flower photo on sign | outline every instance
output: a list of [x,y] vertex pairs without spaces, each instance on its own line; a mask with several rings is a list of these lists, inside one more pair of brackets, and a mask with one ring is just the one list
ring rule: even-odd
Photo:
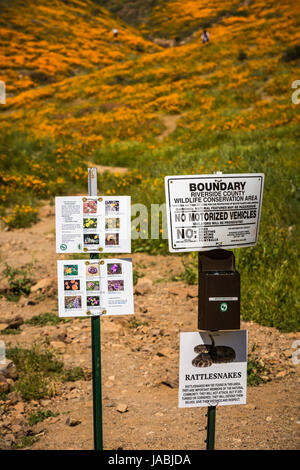
[[86,200],[88,201],[84,201],[83,206],[83,213],[87,214],[88,213],[97,213],[97,200],[91,199]]
[[94,263],[86,266],[86,276],[89,277],[99,276],[99,265],[98,263]]
[[64,276],[77,276],[78,274],[78,265],[64,265]]
[[88,264],[86,267],[86,277],[90,277],[99,276],[100,273],[99,268],[99,263],[91,263],[93,264]]
[[100,285],[99,281],[87,281],[86,284],[86,290],[89,291],[95,291],[100,289]]
[[86,229],[92,229],[97,228],[97,218],[84,218],[83,221],[83,228]]
[[95,306],[99,306],[100,304],[100,297],[98,296],[88,296],[87,299],[87,306],[90,307]]
[[111,234],[106,234],[105,237],[105,245],[108,246],[114,246],[119,245],[119,234],[117,233],[113,233]]
[[106,213],[113,212],[119,212],[119,201],[112,201],[108,200],[110,201],[105,201],[105,209]]
[[118,274],[122,274],[122,264],[120,263],[108,263],[107,266],[107,274],[110,275]]
[[120,219],[115,217],[113,218],[106,218],[105,221],[105,229],[119,229],[120,227]]
[[124,291],[124,280],[108,280],[108,291],[111,292],[115,292]]
[[72,309],[81,308],[81,296],[66,296],[64,300],[65,300],[65,308],[68,309]]
[[64,283],[64,290],[80,290],[80,280],[65,280]]
[[84,239],[84,244],[87,245],[92,245],[99,244],[99,236],[96,234],[85,234],[83,235]]

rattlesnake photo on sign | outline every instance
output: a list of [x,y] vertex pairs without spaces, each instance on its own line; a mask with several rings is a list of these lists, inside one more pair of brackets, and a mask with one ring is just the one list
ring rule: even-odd
[[179,407],[193,407],[223,405],[246,404],[247,370],[247,331],[235,330],[237,331],[209,332],[188,332],[180,334],[180,363],[179,386]]

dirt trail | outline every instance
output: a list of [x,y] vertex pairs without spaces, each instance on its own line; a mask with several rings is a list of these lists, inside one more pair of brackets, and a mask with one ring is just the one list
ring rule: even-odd
[[[142,294],[135,294],[135,317],[101,318],[102,360],[103,431],[105,449],[205,449],[206,408],[178,409],[179,332],[197,330],[197,287],[170,281],[171,276],[182,272],[183,266],[180,256],[151,256],[140,253],[132,256],[135,270],[152,282],[151,288]],[[265,383],[255,387],[248,387],[247,405],[217,407],[216,430],[216,449],[299,449],[299,365],[292,364],[293,342],[300,337],[299,333],[284,334],[273,328],[263,327],[251,322],[242,322],[241,329],[247,329],[249,337],[249,352],[258,356],[266,366]],[[61,383],[54,397],[34,402],[19,402],[6,405],[0,402],[0,448],[10,447],[28,425],[29,415],[41,407],[58,414],[28,428],[37,437],[30,449],[93,449],[92,406],[92,385],[91,380]],[[35,315],[53,310],[57,305],[56,282],[56,260],[65,256],[55,254],[54,221],[54,206],[44,206],[40,212],[42,220],[32,228],[1,233],[1,261],[14,266],[25,266],[34,259],[34,272],[37,279],[47,279],[48,287],[15,303],[0,298],[0,323],[19,314],[25,320]],[[43,327],[26,324],[21,326],[21,333],[16,335],[0,335],[0,339],[14,346],[29,347],[37,340],[48,345],[62,358],[67,366],[80,366],[91,371],[91,354],[90,319],[75,319],[68,323]]]
[[128,168],[122,167],[116,167],[99,165],[95,164],[90,162],[91,163],[88,163],[89,168],[97,168],[97,172],[100,174],[106,172],[106,171],[113,174],[126,174],[124,173],[128,172]]
[[162,121],[165,127],[165,129],[157,138],[157,140],[162,141],[172,133],[176,130],[178,121],[186,114],[184,113],[180,114],[174,115],[159,115],[160,120]]

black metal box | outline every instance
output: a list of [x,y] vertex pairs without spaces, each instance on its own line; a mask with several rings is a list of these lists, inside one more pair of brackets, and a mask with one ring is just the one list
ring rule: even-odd
[[220,249],[199,253],[199,292],[198,315],[198,328],[202,330],[231,330],[240,328],[240,275],[235,269],[235,261],[234,254],[229,251]]

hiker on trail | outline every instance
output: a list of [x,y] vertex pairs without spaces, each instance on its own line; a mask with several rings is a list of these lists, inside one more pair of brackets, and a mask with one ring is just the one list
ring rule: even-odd
[[113,30],[113,34],[115,38],[116,37],[118,36],[118,31],[115,27]]
[[201,34],[202,42],[203,43],[209,42],[209,35],[208,31],[205,30],[207,29],[204,29],[202,35]]

